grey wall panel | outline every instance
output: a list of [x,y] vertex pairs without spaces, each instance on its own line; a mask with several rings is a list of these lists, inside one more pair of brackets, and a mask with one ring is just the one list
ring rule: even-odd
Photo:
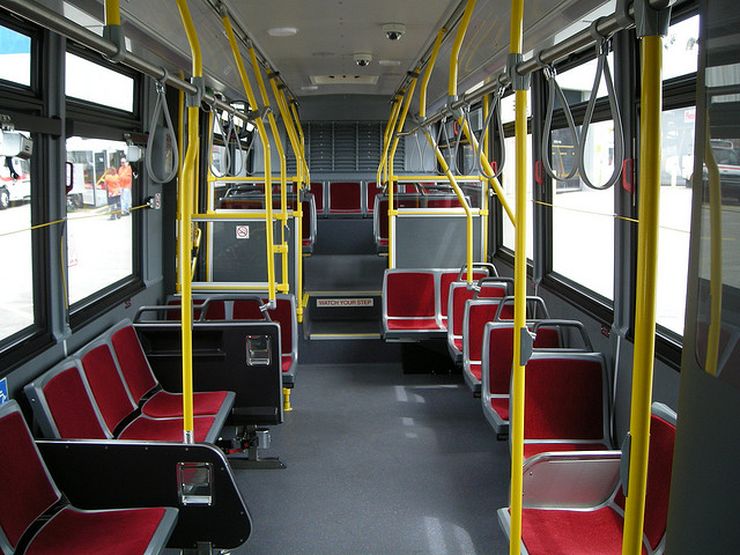
[[[396,268],[460,268],[466,261],[466,222],[464,217],[396,217]],[[476,217],[474,221],[474,261],[481,260],[480,221]]]
[[390,106],[388,97],[384,95],[367,95],[332,94],[328,95],[304,96],[300,98],[301,121],[322,120],[368,120],[387,121],[390,113]]

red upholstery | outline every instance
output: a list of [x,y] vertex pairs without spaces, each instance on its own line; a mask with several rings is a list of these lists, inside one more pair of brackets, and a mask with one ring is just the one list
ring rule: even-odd
[[[483,283],[478,294],[478,298],[502,298],[507,295],[508,289],[505,285],[500,285],[493,283]],[[508,303],[503,312],[512,314],[511,318],[513,318],[513,306]]]
[[489,351],[488,355],[489,373],[489,391],[493,394],[509,394],[511,371],[513,359],[513,327],[496,327],[490,330],[489,339]]
[[369,182],[367,185],[367,207],[368,211],[372,212],[374,208],[375,204],[375,200],[378,195],[381,194],[382,190],[378,188],[376,182]]
[[99,422],[93,406],[76,366],[71,366],[58,374],[47,383],[42,390],[52,417],[62,439],[106,439],[106,435]]
[[361,184],[358,182],[332,182],[329,184],[330,208],[330,213],[353,213],[361,213]]
[[493,409],[499,416],[502,420],[507,421],[509,420],[509,400],[510,399],[506,398],[497,397],[490,400],[491,406]]
[[[611,448],[606,444],[599,442],[585,443],[562,442],[560,443],[524,443],[524,457],[528,458],[544,452],[582,451],[597,450],[607,450]],[[529,410],[528,406],[524,411]]]
[[[675,438],[675,426],[653,414],[651,418],[647,482],[646,505],[644,523],[644,533],[648,539],[652,549],[656,548],[665,533],[666,529]],[[614,501],[624,509],[624,498],[620,488]]]
[[394,319],[388,321],[388,330],[400,330],[404,331],[411,330],[442,330],[434,318],[424,318],[422,319]]
[[82,358],[83,369],[98,407],[109,430],[113,431],[135,408],[129,397],[115,363],[111,352],[107,344],[103,344],[87,352]]
[[[448,308],[449,294],[451,286],[458,278],[459,272],[455,271],[456,272],[442,272],[440,276],[440,303],[442,316],[446,318],[448,314]],[[473,273],[473,279],[477,281],[487,276],[487,272],[476,270]],[[467,278],[467,273],[462,277]],[[467,285],[463,289],[467,290]]]
[[460,208],[461,204],[457,198],[432,198],[427,198],[427,208]]
[[525,438],[548,439],[566,439],[601,440],[603,436],[603,400],[602,367],[599,361],[562,356],[553,358],[532,358],[527,365],[527,374],[525,398],[526,407],[525,428]]
[[255,299],[243,299],[233,301],[233,320],[263,320],[263,315],[260,309],[260,303]]
[[302,239],[304,245],[310,245],[311,240],[312,220],[312,213],[310,208],[311,204],[307,200],[302,203],[302,210],[303,214],[302,221]]
[[281,360],[281,367],[283,372],[289,372],[292,366],[293,362],[292,355],[288,354],[286,355],[282,355]]
[[389,242],[387,238],[383,239],[381,238],[378,243],[380,247],[381,246],[387,247]]
[[[468,289],[465,285],[460,287],[456,287],[452,290],[453,300],[453,311],[452,316],[453,324],[452,334],[458,336],[462,335],[462,329],[464,317],[465,302],[473,298],[475,291]],[[460,350],[462,350],[462,340],[460,343]]]
[[[145,402],[142,408],[142,414],[154,418],[174,418],[181,417],[183,413],[183,399],[181,394],[164,391],[159,391]],[[223,391],[211,391],[207,392],[197,392],[193,393],[193,412],[195,416],[213,415],[217,414],[226,401],[227,392]]]
[[0,505],[0,524],[11,545],[15,547],[27,527],[59,499],[47,474],[45,466],[40,458],[22,414],[18,411],[13,411],[0,418],[0,468],[3,478],[3,501]]
[[149,365],[133,326],[129,325],[116,331],[111,337],[111,342],[125,379],[130,391],[136,402],[140,401],[146,394],[158,385]]
[[[489,369],[489,388],[491,394],[509,394],[511,371],[513,360],[513,327],[496,327],[491,330],[489,336],[489,351],[488,355]],[[538,331],[534,344],[534,348],[554,348],[560,346],[560,336],[557,328],[542,327]]]
[[594,511],[559,511],[528,509],[523,509],[522,538],[530,555],[621,555],[622,535],[622,518],[608,506]]
[[379,219],[378,223],[378,227],[380,239],[382,245],[387,246],[388,242],[388,202],[387,198],[384,198],[379,201],[379,206],[378,215]]
[[486,323],[493,319],[498,308],[498,303],[494,303],[478,304],[473,302],[469,305],[468,314],[468,327],[463,331],[463,335],[466,337],[468,350],[464,353],[467,361],[481,361],[483,334]]
[[218,209],[231,210],[260,210],[264,209],[264,200],[262,196],[265,193],[261,193],[259,197],[256,196],[252,198],[224,198],[219,201]]
[[471,374],[480,382],[482,378],[481,366],[480,362],[473,362],[469,363],[468,368]]
[[433,273],[413,272],[387,273],[386,302],[388,317],[435,317],[435,296],[434,277]]
[[[163,420],[139,417],[134,420],[118,435],[118,439],[172,442],[182,442],[183,438],[183,423],[182,419],[178,418]],[[209,431],[214,422],[214,418],[209,416],[194,417],[194,438],[195,442],[205,442]]]
[[140,555],[145,552],[165,513],[165,508],[124,509],[122,510],[85,512],[70,508],[65,508],[51,519],[34,538],[26,551],[26,555],[80,555],[102,553],[109,555]]
[[269,311],[270,319],[280,325],[281,335],[281,353],[284,355],[292,353],[293,345],[292,329],[293,320],[295,317],[291,301],[286,298],[276,298],[276,309]]
[[310,192],[313,194],[315,200],[316,206],[318,212],[323,212],[324,207],[323,190],[323,184],[321,183],[312,182],[309,187]]

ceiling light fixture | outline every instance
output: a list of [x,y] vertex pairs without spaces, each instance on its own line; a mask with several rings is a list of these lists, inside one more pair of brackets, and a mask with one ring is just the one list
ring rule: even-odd
[[379,60],[378,64],[382,66],[387,66],[392,67],[399,66],[401,65],[401,61],[397,60],[391,60],[381,59],[383,60]]
[[294,27],[275,27],[267,30],[268,34],[273,37],[287,37],[296,35],[298,33],[298,29]]
[[308,85],[304,86],[301,86],[301,90],[306,91],[315,91],[319,89],[320,88],[316,85]]

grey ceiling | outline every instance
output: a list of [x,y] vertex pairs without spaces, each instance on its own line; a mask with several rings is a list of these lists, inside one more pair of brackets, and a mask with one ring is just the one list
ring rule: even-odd
[[[390,96],[399,84],[403,76],[432,42],[437,30],[459,5],[459,0],[231,0],[230,5],[236,20],[257,44],[297,96],[337,94],[374,94]],[[172,70],[182,68],[189,71],[189,51],[174,1],[124,0],[121,4],[134,52],[155,59]],[[460,91],[464,90],[504,67],[507,49],[510,8],[510,0],[479,0],[460,58]],[[200,35],[206,72],[211,76],[210,85],[233,96],[243,96],[220,20],[206,0],[190,0],[189,4]],[[553,36],[569,24],[581,18],[606,0],[527,0],[525,4],[525,48],[529,49],[549,45]],[[378,85],[328,85],[311,92],[300,89],[310,82],[310,75],[363,74],[379,75]],[[452,43],[451,37],[445,42],[430,85],[430,102],[440,101],[445,97],[449,55]],[[382,30],[382,25],[389,22],[403,22],[408,30],[400,41],[388,41]],[[102,20],[102,3],[98,0],[70,0],[74,4]],[[270,27],[296,26],[300,31],[294,37],[274,38],[266,33]],[[375,61],[366,68],[357,68],[352,59],[353,52],[371,52]],[[400,60],[400,66],[383,67],[376,63],[382,59]]]

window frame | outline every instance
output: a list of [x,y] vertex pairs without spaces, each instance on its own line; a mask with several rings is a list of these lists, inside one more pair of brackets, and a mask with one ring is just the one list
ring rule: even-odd
[[[144,80],[139,74],[122,66],[114,65],[70,42],[67,46],[67,52],[132,78],[134,82],[134,108],[132,112],[128,112],[71,97],[65,97],[67,110],[65,140],[73,136],[124,141],[124,134],[140,135],[143,128],[143,122],[141,117]],[[131,274],[108,285],[69,305],[67,309],[71,330],[75,331],[121,303],[127,303],[130,298],[145,288],[143,277],[143,250],[144,224],[141,211],[133,211],[131,215],[132,235],[132,259]],[[141,200],[141,182],[132,189],[132,202],[135,206]],[[68,287],[68,277],[64,287]],[[101,124],[101,115],[105,123]]]

